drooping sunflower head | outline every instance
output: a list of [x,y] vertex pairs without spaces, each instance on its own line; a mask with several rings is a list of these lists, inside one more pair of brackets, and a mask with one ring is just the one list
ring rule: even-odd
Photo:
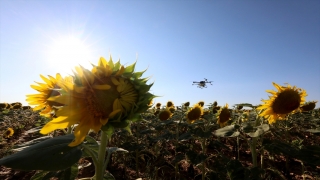
[[41,110],[40,114],[48,117],[50,116],[50,112],[53,111],[53,107],[56,106],[62,106],[63,104],[48,100],[51,97],[59,96],[61,95],[59,91],[56,89],[59,89],[58,83],[61,81],[67,80],[69,81],[71,77],[62,78],[62,76],[58,73],[57,72],[56,77],[48,76],[50,78],[47,78],[42,75],[39,76],[43,79],[45,83],[41,83],[35,82],[39,85],[31,85],[31,87],[39,92],[39,94],[35,94],[27,95],[27,97],[26,101],[31,105],[36,105],[33,109],[34,111]]
[[303,104],[300,108],[301,111],[304,112],[313,110],[316,106],[316,103],[319,101],[310,101],[312,102],[307,102]]
[[174,106],[174,103],[172,101],[168,101],[166,105],[166,108],[169,108]]
[[159,109],[161,108],[161,103],[156,103],[156,108]]
[[183,105],[183,106],[188,107],[190,106],[190,102],[185,102]]
[[199,101],[198,103],[202,108],[204,106],[205,102],[203,101]]
[[214,101],[213,106],[217,106],[218,105],[217,101]]
[[269,100],[261,100],[266,103],[256,108],[259,110],[264,110],[263,112],[258,115],[262,116],[268,119],[268,121],[270,124],[283,119],[289,114],[294,112],[305,102],[305,98],[307,95],[306,91],[300,88],[295,87],[297,86],[292,87],[288,84],[287,86],[281,86],[275,83],[272,84],[276,87],[276,89],[279,91],[267,90],[268,93],[272,94],[272,95]]
[[3,136],[4,138],[8,138],[12,136],[14,134],[14,130],[12,128],[8,128],[4,133]]
[[169,107],[171,108],[166,108],[172,113],[173,113],[177,110],[176,109],[175,107]]
[[74,77],[74,81],[59,81],[58,86],[63,89],[59,91],[60,96],[51,97],[47,100],[65,105],[56,112],[57,117],[43,127],[41,133],[46,134],[56,129],[65,128],[74,124],[79,124],[75,129],[75,140],[68,146],[75,146],[81,143],[91,128],[96,132],[103,128],[107,128],[111,126],[114,128],[124,128],[129,126],[131,121],[135,121],[139,120],[139,114],[144,112],[149,108],[149,104],[155,96],[149,92],[152,85],[146,85],[148,78],[140,78],[145,71],[139,72],[134,72],[135,63],[126,67],[120,64],[120,60],[115,64],[110,56],[109,62],[103,58],[100,58],[98,65],[94,65],[91,71],[81,66],[75,68]]
[[228,108],[228,104],[227,103],[224,107],[220,108],[220,109],[217,114],[217,120],[218,118],[217,123],[221,126],[219,127],[224,127],[230,119],[231,118],[231,114]]
[[212,109],[212,113],[215,114],[219,111],[221,107],[219,106],[213,106]]
[[10,105],[7,103],[0,103],[0,110],[4,109],[8,109],[6,108]]
[[158,116],[161,121],[163,121],[167,120],[172,117],[172,114],[170,110],[166,109],[165,109],[161,111],[160,110],[159,116]]
[[203,109],[199,104],[195,104],[192,108],[189,109],[186,115],[186,116],[188,123],[193,123],[203,115]]

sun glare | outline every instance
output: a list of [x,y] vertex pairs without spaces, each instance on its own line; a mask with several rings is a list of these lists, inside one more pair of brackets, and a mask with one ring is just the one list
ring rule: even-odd
[[[68,36],[64,37],[61,37],[57,39],[54,39],[53,43],[48,47],[48,56],[47,58],[50,68],[56,69],[58,71],[63,74],[71,74],[74,67],[79,65],[80,64],[86,68],[91,67],[90,62],[93,62],[95,59],[91,59],[95,57],[94,56],[92,51],[88,45],[85,42],[74,36]],[[95,58],[97,59],[98,57]]]

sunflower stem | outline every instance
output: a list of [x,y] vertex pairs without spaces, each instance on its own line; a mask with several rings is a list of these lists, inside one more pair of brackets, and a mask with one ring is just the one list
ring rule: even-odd
[[[202,180],[205,180],[206,168],[205,164],[206,160],[207,159],[203,160],[202,165]],[[206,138],[203,138],[201,144],[202,149],[202,153],[205,154],[206,152]]]
[[101,131],[101,136],[99,149],[98,154],[98,161],[96,165],[95,166],[95,180],[103,180],[104,172],[105,171],[104,166],[105,157],[106,153],[106,149],[107,145],[108,137],[107,133],[103,131]]
[[251,144],[250,143],[250,148],[252,156],[252,159],[253,167],[257,167],[257,154],[256,147],[257,141],[257,137],[252,137]]

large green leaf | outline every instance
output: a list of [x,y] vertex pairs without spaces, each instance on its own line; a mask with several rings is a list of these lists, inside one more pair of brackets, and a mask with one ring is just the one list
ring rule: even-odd
[[237,125],[230,125],[225,127],[224,127],[216,130],[214,133],[216,136],[221,137],[235,137],[239,135],[240,133],[240,132],[236,130],[240,127]]
[[263,124],[261,125],[253,128],[257,130],[254,132],[247,133],[247,135],[249,135],[251,137],[257,137],[270,130],[268,129],[270,128],[268,124]]
[[80,145],[84,148],[83,152],[82,157],[89,157],[93,156],[97,157],[98,156],[99,146],[99,145],[95,139],[90,136],[86,136],[85,141]]
[[82,152],[79,146],[73,147],[69,147],[68,145],[74,138],[74,134],[70,134],[65,136],[60,136],[49,139],[34,145],[28,147],[19,152],[0,159],[0,165],[15,169],[26,170],[34,170],[55,171],[62,170],[68,168],[78,161],[81,158]]

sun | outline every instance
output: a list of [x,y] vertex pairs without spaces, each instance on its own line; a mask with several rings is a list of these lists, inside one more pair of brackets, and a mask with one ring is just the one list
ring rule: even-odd
[[85,67],[91,67],[91,65],[90,64],[94,57],[94,54],[92,50],[90,45],[86,44],[87,43],[74,35],[69,35],[67,36],[62,36],[53,40],[51,44],[48,45],[47,57],[46,57],[49,68],[53,69],[57,71],[62,74],[71,74],[74,67],[79,65],[80,64]]

